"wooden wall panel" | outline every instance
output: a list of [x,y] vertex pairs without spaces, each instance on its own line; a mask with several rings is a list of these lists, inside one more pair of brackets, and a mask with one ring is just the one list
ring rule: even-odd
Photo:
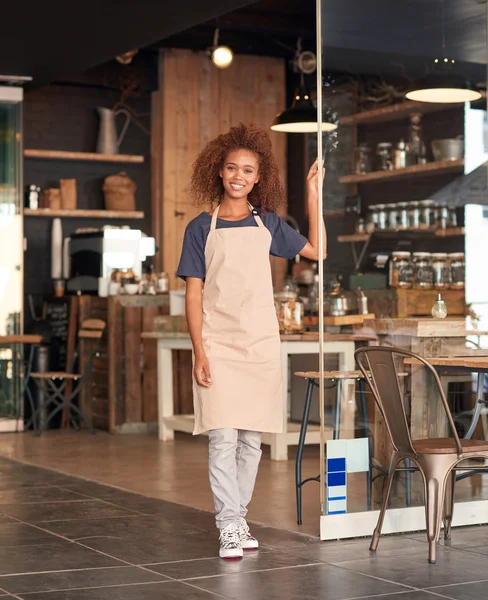
[[[188,191],[192,165],[199,151],[214,137],[240,122],[253,123],[269,131],[284,185],[286,181],[286,135],[268,130],[275,115],[285,107],[285,63],[282,59],[237,55],[233,66],[226,70],[216,69],[205,53],[196,53],[191,51],[170,49],[160,51],[160,91],[154,96],[153,113],[161,115],[162,144],[159,150],[161,171],[160,194],[153,192],[153,202],[162,202],[162,210],[154,208],[153,213],[157,219],[162,217],[163,253],[163,266],[169,275],[172,289],[182,287],[182,282],[177,281],[175,277],[186,225],[205,208],[193,206],[190,201]],[[273,260],[272,265],[275,284],[279,288],[286,268],[286,260]]]

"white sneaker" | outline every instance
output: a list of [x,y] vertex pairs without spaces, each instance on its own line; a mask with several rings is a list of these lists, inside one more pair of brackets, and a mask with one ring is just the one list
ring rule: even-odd
[[259,548],[259,544],[258,540],[251,535],[249,527],[245,519],[241,517],[238,530],[242,549],[247,550],[254,550]]
[[240,539],[239,530],[236,524],[232,523],[220,530],[220,545],[219,556],[223,559],[235,559],[244,557]]

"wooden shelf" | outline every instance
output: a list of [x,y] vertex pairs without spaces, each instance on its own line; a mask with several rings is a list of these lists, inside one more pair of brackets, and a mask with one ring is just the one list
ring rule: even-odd
[[412,101],[407,101],[399,103],[342,117],[339,121],[340,125],[357,125],[379,123],[408,118],[410,114],[415,113],[425,114],[445,110],[452,109],[452,105],[429,103],[424,103]]
[[382,181],[412,177],[417,177],[433,175],[444,173],[457,171],[462,172],[464,167],[464,159],[450,160],[437,161],[421,165],[415,165],[396,170],[386,171],[375,171],[361,175],[354,174],[341,177],[339,181],[344,184],[357,184]]
[[450,237],[461,236],[465,234],[465,229],[461,227],[456,228],[449,228],[444,230],[440,229],[432,230],[434,229],[402,230],[384,230],[376,231],[371,234],[365,233],[358,233],[338,236],[337,241],[343,243],[356,243],[367,242],[372,235],[383,237],[395,238],[410,237],[416,237],[416,238],[425,236],[446,237]]
[[144,219],[144,212],[140,211],[122,211],[100,210],[87,210],[79,209],[75,210],[63,209],[54,210],[48,209],[32,209],[24,208],[24,216],[43,217],[53,217],[76,218],[91,218],[114,219]]
[[126,163],[144,163],[144,156],[140,155],[110,154],[105,154],[86,152],[74,152],[50,150],[24,149],[24,157],[29,158],[63,160],[73,160],[84,161],[103,162]]

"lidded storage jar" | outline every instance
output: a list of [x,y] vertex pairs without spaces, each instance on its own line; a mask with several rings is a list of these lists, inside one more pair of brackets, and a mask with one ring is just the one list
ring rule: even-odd
[[413,287],[413,273],[411,261],[411,252],[401,252],[393,252],[390,262],[390,270],[389,272],[390,286],[394,288],[408,289]]
[[431,254],[426,252],[414,252],[412,263],[413,267],[414,285],[415,289],[420,289],[429,290],[434,288],[434,275],[431,263]]
[[304,329],[304,304],[300,301],[296,292],[285,290],[274,295],[276,312],[278,319],[280,333],[291,334],[301,333]]
[[464,253],[460,252],[461,253],[452,253],[448,255],[449,263],[450,261],[451,283],[451,289],[464,289],[465,285],[465,260]]
[[448,289],[450,287],[451,279],[451,274],[450,265],[447,253],[432,253],[432,265],[434,276],[434,285],[435,289],[442,290]]
[[126,211],[132,211],[136,210],[135,199],[136,184],[129,178],[125,172],[120,173],[106,177],[102,189],[104,193],[105,201],[105,207],[107,210]]

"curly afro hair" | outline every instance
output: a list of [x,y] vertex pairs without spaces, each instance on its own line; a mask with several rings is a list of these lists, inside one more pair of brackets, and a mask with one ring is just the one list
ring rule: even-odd
[[269,210],[273,211],[287,203],[280,179],[278,166],[272,152],[272,145],[268,133],[252,124],[248,125],[241,123],[237,126],[233,127],[226,133],[220,135],[209,143],[200,153],[193,165],[193,171],[190,184],[190,196],[199,205],[207,203],[212,207],[214,203],[222,200],[224,189],[220,175],[225,159],[230,152],[244,149],[254,153],[258,156],[260,181],[254,187],[248,198],[249,202],[254,206],[260,207],[262,211]]

